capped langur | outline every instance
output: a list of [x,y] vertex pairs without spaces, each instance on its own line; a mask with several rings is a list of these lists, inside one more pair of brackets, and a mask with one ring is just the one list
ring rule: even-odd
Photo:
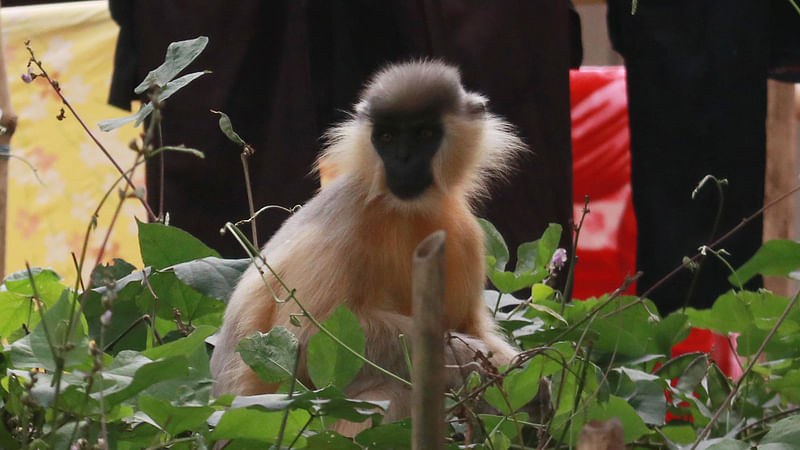
[[[264,247],[261,254],[312,315],[322,322],[343,302],[357,317],[366,335],[366,357],[385,368],[409,379],[399,334],[411,335],[414,325],[411,316],[412,255],[417,245],[434,230],[446,230],[446,277],[444,301],[445,329],[455,336],[445,347],[447,365],[472,362],[477,350],[491,355],[494,365],[507,364],[517,353],[499,334],[482,298],[485,279],[483,233],[471,210],[475,200],[486,195],[489,177],[505,173],[509,161],[524,148],[510,125],[487,111],[487,98],[463,89],[458,69],[434,60],[391,65],[378,72],[365,87],[350,119],[332,129],[327,136],[327,145],[317,164],[325,185],[307,204],[289,218]],[[304,361],[305,347],[317,327],[301,318],[300,328],[290,324],[290,315],[301,312],[294,302],[276,303],[264,279],[279,296],[288,294],[266,268],[257,263],[246,270],[231,296],[211,363],[215,394],[249,395],[273,392],[278,386],[263,384],[234,350],[241,338],[282,325],[296,333],[300,343],[299,380],[310,385]],[[355,399],[392,401],[384,421],[398,420],[410,414],[408,387],[366,366],[344,392]],[[458,370],[448,370],[449,385],[459,386],[463,380]]]

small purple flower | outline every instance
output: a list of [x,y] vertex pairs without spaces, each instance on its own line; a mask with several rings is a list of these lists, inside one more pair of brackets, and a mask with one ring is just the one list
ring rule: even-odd
[[548,268],[551,272],[555,270],[559,270],[563,268],[567,260],[567,251],[563,248],[557,248],[552,257],[548,265]]
[[100,320],[102,325],[105,327],[107,327],[110,325],[112,314],[111,310],[106,310],[104,314],[102,315]]
[[32,82],[34,78],[30,72],[26,73],[23,73],[21,76],[21,80],[25,83],[30,83]]

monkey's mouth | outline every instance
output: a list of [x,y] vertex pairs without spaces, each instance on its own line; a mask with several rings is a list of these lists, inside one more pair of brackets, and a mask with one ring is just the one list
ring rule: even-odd
[[407,180],[393,182],[391,177],[386,181],[389,189],[393,195],[402,200],[413,200],[421,197],[432,183],[432,179],[430,180],[418,178],[413,180]]

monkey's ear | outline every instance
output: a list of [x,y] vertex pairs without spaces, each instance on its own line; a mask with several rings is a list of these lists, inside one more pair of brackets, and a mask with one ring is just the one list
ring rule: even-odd
[[488,104],[488,99],[481,95],[476,93],[468,92],[465,97],[465,107],[467,114],[472,116],[481,117],[487,112]]

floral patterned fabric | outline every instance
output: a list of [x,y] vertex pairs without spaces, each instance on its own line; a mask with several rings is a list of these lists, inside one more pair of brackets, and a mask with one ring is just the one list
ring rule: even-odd
[[[11,153],[24,159],[38,170],[38,175],[19,159],[11,158],[9,165],[9,193],[7,217],[6,268],[9,273],[24,268],[26,260],[33,266],[51,267],[63,277],[74,280],[76,272],[70,253],[80,254],[88,224],[102,197],[119,175],[68,110],[63,121],[56,119],[62,106],[58,97],[44,79],[38,78],[28,85],[22,81],[21,74],[26,73],[29,56],[24,43],[27,39],[49,74],[58,81],[65,96],[92,131],[123,168],[131,167],[135,155],[127,146],[138,132],[130,125],[109,133],[101,132],[96,125],[100,120],[128,114],[106,104],[118,28],[109,15],[105,0],[37,6],[1,8],[2,32],[12,103],[19,117],[19,125],[12,140]],[[140,266],[135,218],[146,219],[143,207],[136,199],[127,199],[103,255],[105,261],[118,256]],[[120,183],[101,209],[96,228],[90,235],[86,265],[94,264],[119,200],[117,193]],[[140,168],[132,178],[137,186],[144,184],[144,171]]]

